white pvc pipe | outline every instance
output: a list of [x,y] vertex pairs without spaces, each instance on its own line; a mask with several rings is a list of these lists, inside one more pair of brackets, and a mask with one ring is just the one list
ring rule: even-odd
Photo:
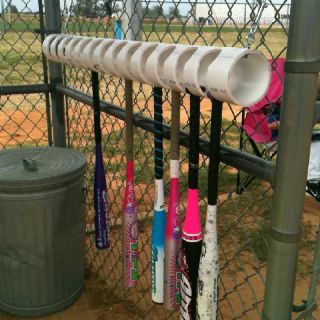
[[159,71],[163,66],[164,62],[170,55],[175,49],[176,47],[175,45],[163,44],[159,44],[155,49],[150,55],[145,63],[146,65],[145,70],[146,72],[145,77],[147,81],[147,83],[154,85],[152,86],[165,87],[165,83],[162,82],[160,78]]
[[84,49],[82,55],[83,60],[86,66],[91,70],[96,71],[95,68],[95,62],[93,58],[93,54],[94,52],[104,39],[102,38],[92,38],[92,39]]
[[71,65],[74,66],[78,66],[75,60],[75,53],[74,49],[75,49],[77,45],[81,40],[81,39],[84,40],[88,37],[82,37],[76,36],[68,42],[65,48],[65,53],[64,58],[66,63]]
[[120,50],[118,54],[115,59],[114,66],[114,71],[115,75],[121,78],[130,79],[130,62],[131,58],[137,49],[141,46],[142,42],[134,41],[128,41]]
[[81,67],[88,68],[87,62],[84,55],[83,54],[85,50],[85,49],[93,39],[88,37],[86,38],[82,38],[75,46],[72,51],[73,64],[78,67]]
[[146,77],[146,62],[158,45],[157,43],[143,42],[142,41],[142,45],[135,51],[131,57],[129,65],[129,79],[137,81],[143,83],[147,83],[148,81]]
[[94,71],[104,72],[102,68],[103,63],[104,61],[104,57],[108,49],[113,43],[116,40],[112,39],[103,39],[101,43],[95,48],[92,54],[93,66]]
[[57,49],[60,42],[64,39],[64,35],[58,35],[58,36],[54,38],[52,42],[50,44],[49,53],[51,57],[51,60],[56,62],[60,62],[60,60],[57,54]]
[[181,87],[193,94],[199,96],[207,96],[206,88],[203,86],[206,82],[206,78],[207,74],[208,66],[214,61],[221,51],[221,48],[205,47],[199,47],[198,49],[187,62],[184,67],[182,73],[182,79]]
[[233,48],[222,48],[220,53],[216,59],[209,65],[207,72],[206,83],[202,84],[217,100],[237,104],[243,106],[249,106],[259,101],[265,94],[270,84],[270,65],[263,55],[257,51],[245,49]]
[[117,74],[116,67],[115,69],[115,64],[116,58],[122,48],[126,45],[128,41],[126,40],[120,41],[122,40],[115,40],[107,50],[101,63],[102,70],[106,73],[113,76]]
[[198,47],[192,46],[176,45],[174,50],[168,57],[164,57],[163,63],[159,65],[158,71],[159,77],[165,88],[174,90],[179,92],[183,92],[186,90],[180,85],[183,81],[183,72],[185,65],[195,52],[197,51]]
[[58,34],[52,34],[48,36],[47,36],[44,41],[42,45],[42,49],[44,54],[47,58],[51,60],[50,47],[52,42],[55,38],[59,36]]
[[263,97],[268,88],[271,75],[270,65],[264,56],[257,51],[245,49],[224,47],[220,48],[142,42],[122,40],[102,39],[65,35],[49,35],[43,43],[43,51],[49,60],[98,71],[128,79],[144,82],[153,85],[201,96],[211,95],[219,100],[244,106],[252,105]]
[[65,51],[66,45],[75,37],[73,36],[65,36],[59,43],[57,49],[57,55],[60,60],[60,62],[64,63],[68,63],[67,62],[65,55]]

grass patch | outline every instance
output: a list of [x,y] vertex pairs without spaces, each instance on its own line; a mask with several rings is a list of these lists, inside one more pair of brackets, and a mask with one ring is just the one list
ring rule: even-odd
[[258,229],[251,230],[249,229],[242,229],[239,233],[239,243],[243,250],[252,252],[259,261],[260,262],[266,262],[268,253],[269,243],[269,239],[268,226],[264,224],[261,224]]

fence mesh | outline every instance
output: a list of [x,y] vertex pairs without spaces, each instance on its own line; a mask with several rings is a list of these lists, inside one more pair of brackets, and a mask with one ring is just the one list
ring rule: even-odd
[[[69,146],[84,153],[88,162],[86,177],[87,189],[87,266],[88,274],[87,287],[94,286],[109,293],[107,298],[118,297],[114,303],[122,301],[126,310],[119,311],[120,319],[125,319],[125,312],[133,319],[178,319],[178,312],[167,311],[160,305],[153,304],[151,300],[150,257],[151,230],[153,215],[154,183],[153,179],[154,153],[153,135],[139,128],[134,129],[135,177],[139,219],[140,281],[136,288],[126,290],[121,287],[121,215],[125,183],[125,125],[123,121],[107,114],[102,115],[103,150],[111,215],[111,249],[97,251],[94,244],[93,219],[93,175],[95,163],[92,108],[71,98],[66,98],[67,141]],[[273,188],[270,184],[227,165],[220,164],[218,226],[220,270],[219,291],[219,319],[260,319],[264,296],[268,236]],[[136,11],[141,20],[140,28],[142,40],[158,42],[183,43],[198,45],[243,47],[260,2],[250,1],[143,1],[141,11]],[[45,83],[45,71],[42,64],[40,35],[34,31],[40,26],[38,2],[32,0],[16,1],[3,0],[1,4],[0,28],[1,32],[0,80],[1,86]],[[1,95],[0,124],[0,148],[31,145],[44,145],[48,143],[48,115],[44,94],[22,94],[18,95]],[[67,33],[114,38],[128,16],[126,10],[128,3],[119,1],[61,0],[61,30]],[[290,1],[268,1],[252,47],[258,49],[270,59],[285,57],[290,8]],[[300,251],[295,300],[298,304],[307,297],[317,225],[316,215],[319,208],[313,199],[306,199],[304,219],[304,230]],[[254,154],[249,138],[243,133],[242,126],[244,114],[240,106],[224,104],[223,117],[222,144]],[[124,108],[124,80],[100,74],[100,98]],[[133,90],[134,112],[153,119],[152,86],[134,83]],[[82,69],[64,67],[64,81],[66,85],[91,95],[90,73]],[[206,213],[207,173],[208,158],[201,156],[199,174],[200,208],[203,221]],[[181,213],[185,212],[187,181],[187,149],[181,146]],[[201,102],[201,137],[209,138],[211,104],[204,98]],[[181,130],[189,131],[189,96],[182,96],[181,111]],[[170,142],[165,140],[164,151],[164,164],[165,194],[168,194],[169,173],[168,169]],[[164,101],[163,106],[165,122],[170,124],[171,110],[171,92],[164,90]],[[275,161],[270,151],[262,155],[271,161]],[[262,144],[257,146],[261,153],[264,148]],[[124,39],[128,31],[122,30]],[[318,317],[314,312],[313,319]]]

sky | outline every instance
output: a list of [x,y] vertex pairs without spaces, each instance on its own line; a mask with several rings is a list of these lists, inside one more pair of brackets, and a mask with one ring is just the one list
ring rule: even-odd
[[[156,0],[142,0],[143,7],[145,3],[148,2],[150,7],[160,3],[165,3],[163,7],[164,7],[165,13],[171,5],[172,6],[174,2],[179,3],[179,7],[178,5],[179,10],[182,15],[186,15],[190,9],[190,1],[186,0],[159,0],[159,2]],[[38,0],[11,0],[13,6],[14,4],[20,11],[38,11]],[[216,3],[227,3],[225,2],[234,3],[244,3],[246,0],[216,0]],[[267,0],[268,3],[279,4],[285,3],[290,4],[292,0]],[[66,3],[66,7],[70,7],[71,2],[76,3],[76,0],[60,0],[62,9]],[[212,3],[214,0],[198,0],[197,3]],[[0,0],[4,2],[5,6],[10,0]],[[247,0],[247,2],[252,2],[255,0]],[[123,3],[119,0],[119,4]],[[50,1],[46,0],[44,1]]]

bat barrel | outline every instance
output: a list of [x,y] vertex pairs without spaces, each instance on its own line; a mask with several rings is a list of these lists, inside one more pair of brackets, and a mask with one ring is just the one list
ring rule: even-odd
[[205,228],[198,274],[197,293],[197,312],[199,320],[216,320],[217,316],[218,298],[218,284],[219,268],[218,251],[217,228],[216,216],[217,212],[218,183],[219,167],[220,140],[222,117],[222,103],[214,99],[211,99],[212,103],[210,141],[209,163],[208,180],[208,204]]
[[183,240],[183,256],[181,268],[182,270],[181,300],[180,314],[181,312],[181,320],[196,320],[196,311],[197,299],[196,301],[198,271],[201,251],[202,245],[202,241],[191,242]]
[[198,176],[199,154],[199,141],[200,119],[200,99],[198,96],[190,95],[190,127],[189,150],[189,167],[188,186],[189,184],[188,194],[187,209],[183,226],[182,239],[182,267],[181,306],[180,311],[182,320],[196,320],[196,306],[197,288],[198,270],[200,258],[202,242],[202,232],[198,202]]
[[134,164],[132,160],[127,161],[126,176],[126,186],[123,209],[123,228],[122,232],[123,238],[123,281],[124,287],[132,287],[137,285],[139,276],[138,271],[138,261],[139,257],[138,248],[138,230],[137,207],[135,196],[134,187]]
[[164,250],[165,234],[165,229],[166,217],[164,207],[163,179],[155,179],[156,191],[156,197],[154,205],[154,213],[152,230],[151,253],[151,280],[152,300],[157,303],[163,303],[164,295],[164,262],[165,254]]

